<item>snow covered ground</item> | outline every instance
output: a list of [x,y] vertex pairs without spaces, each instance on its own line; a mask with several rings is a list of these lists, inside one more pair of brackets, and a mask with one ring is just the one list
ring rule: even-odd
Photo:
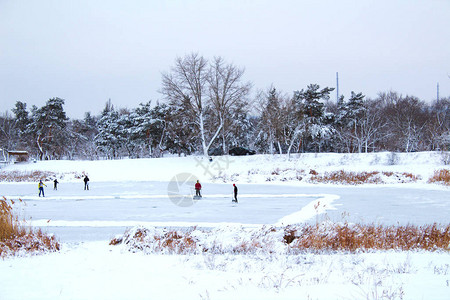
[[[132,252],[124,245],[110,246],[108,241],[135,226],[181,229],[191,227],[221,229],[215,232],[218,240],[244,238],[248,229],[302,223],[329,222],[350,222],[391,225],[449,223],[450,209],[450,195],[447,187],[425,183],[436,169],[448,168],[446,157],[439,153],[428,152],[408,154],[311,154],[293,155],[290,160],[284,156],[215,157],[212,161],[202,157],[193,157],[105,161],[52,161],[11,165],[0,171],[51,171],[57,173],[60,183],[57,192],[47,181],[46,198],[38,198],[37,183],[0,183],[0,195],[12,199],[22,198],[26,203],[15,206],[16,212],[31,225],[55,234],[63,244],[61,252],[35,256],[7,258],[0,262],[0,299],[450,299],[450,254],[446,252],[423,252],[376,251],[369,253],[306,253],[291,255],[284,253],[227,254],[169,255]],[[349,186],[326,184],[310,184],[306,177],[311,169],[320,173],[337,170],[411,173],[421,178],[417,182],[401,183],[402,178],[388,178],[385,184]],[[198,178],[203,185],[203,200],[191,201],[192,181]],[[232,182],[239,187],[239,205],[231,205]],[[88,174],[91,180],[89,192],[84,190],[80,174]]]

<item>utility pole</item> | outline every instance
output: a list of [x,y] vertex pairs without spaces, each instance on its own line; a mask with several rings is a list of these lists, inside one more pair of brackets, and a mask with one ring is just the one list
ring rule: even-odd
[[339,85],[338,72],[336,72],[336,94],[337,96],[336,101],[338,104],[339,100]]
[[437,83],[437,102],[439,102],[439,83]]

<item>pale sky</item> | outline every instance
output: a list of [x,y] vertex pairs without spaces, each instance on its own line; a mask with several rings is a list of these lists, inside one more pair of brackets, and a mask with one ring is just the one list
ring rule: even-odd
[[245,68],[245,79],[254,83],[254,89],[266,89],[272,85],[290,95],[312,83],[332,87],[336,87],[336,72],[339,72],[339,91],[348,99],[350,91],[361,92],[369,97],[376,97],[378,92],[394,90],[404,95],[414,95],[425,101],[436,99],[436,86],[439,82],[441,97],[450,97],[450,0],[344,0],[276,0],[251,1],[247,0],[140,1],[62,0],[0,0],[0,114],[13,108],[16,101],[25,101],[30,109],[32,105],[42,106],[49,98],[58,97],[66,100],[65,110],[70,118],[82,118],[87,110],[96,115],[100,113],[109,97],[116,107],[135,108],[140,102],[155,101],[163,97],[158,92],[161,86],[161,72],[169,71],[177,56],[197,52],[207,58],[222,56],[226,61]]

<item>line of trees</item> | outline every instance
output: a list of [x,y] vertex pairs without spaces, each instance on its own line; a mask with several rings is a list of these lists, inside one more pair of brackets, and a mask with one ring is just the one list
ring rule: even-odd
[[226,153],[231,147],[238,146],[253,148],[259,153],[284,154],[303,152],[359,152],[388,151],[403,152],[437,150],[450,150],[450,98],[444,98],[429,104],[413,96],[403,96],[393,91],[380,93],[375,99],[369,99],[361,93],[352,92],[348,100],[341,96],[337,102],[329,100],[332,88],[312,84],[289,95],[272,86],[251,96],[252,83],[243,80],[244,70],[217,57],[209,61],[197,53],[176,59],[173,67],[162,75],[161,93],[165,101],[143,103],[133,109],[115,108],[109,99],[100,115],[94,116],[87,112],[82,120],[68,118],[64,110],[64,99],[51,98],[40,108],[33,106],[29,111],[25,102],[17,101],[11,112],[0,117],[0,148],[27,150],[38,159],[88,159],[132,157],[161,157],[164,153],[181,154],[199,153],[206,155],[212,150],[218,153]]

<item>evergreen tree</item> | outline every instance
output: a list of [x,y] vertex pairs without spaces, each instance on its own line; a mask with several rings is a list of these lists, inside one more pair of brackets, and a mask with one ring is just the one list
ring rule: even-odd
[[27,127],[27,133],[33,136],[40,160],[44,159],[60,158],[65,152],[65,147],[66,143],[70,137],[70,133],[66,129],[68,119],[63,108],[64,100],[59,98],[50,98],[43,107],[39,108],[33,105],[31,120]]
[[28,112],[26,108],[27,104],[23,102],[19,101],[17,101],[14,108],[12,110],[15,115],[15,124],[20,133],[24,133],[26,131],[27,127],[30,122],[30,120]]
[[358,119],[362,118],[365,112],[364,99],[365,96],[361,93],[356,94],[356,93],[352,91],[351,96],[345,106],[345,110],[344,119],[347,126],[353,127],[357,126],[358,122]]
[[302,117],[297,126],[294,132],[294,137],[291,141],[290,149],[297,136],[301,135],[301,145],[304,151],[320,151],[329,144],[333,132],[333,128],[329,123],[325,114],[324,103],[320,101],[328,100],[330,92],[335,89],[326,87],[321,90],[318,84],[309,84],[306,90],[296,91],[294,94],[293,101],[297,109],[301,110]]
[[99,150],[105,154],[107,158],[112,159],[117,157],[119,153],[118,152],[120,145],[118,137],[118,123],[119,115],[117,111],[113,110],[107,111],[105,110],[102,114],[100,118],[97,123],[97,127],[98,133],[94,139],[96,145]]
[[161,105],[157,104],[154,108],[151,108],[151,101],[144,104],[141,103],[139,107],[134,110],[130,117],[131,117],[133,123],[132,134],[132,138],[135,142],[137,148],[139,148],[142,156],[150,156],[157,157],[161,156],[164,149],[163,142],[164,133],[166,128],[166,123],[167,105]]
[[284,115],[282,109],[282,97],[280,93],[272,86],[267,93],[261,120],[263,125],[263,130],[267,139],[267,144],[268,144],[270,153],[273,154],[274,152],[274,148],[277,148],[279,153],[282,154],[282,148],[281,144],[283,139]]
[[29,144],[27,136],[27,128],[31,121],[27,109],[26,110],[27,104],[21,101],[17,101],[14,108],[12,110],[15,116],[14,121],[14,126],[16,130],[15,139],[16,139],[15,144],[19,147],[27,147],[28,149]]

